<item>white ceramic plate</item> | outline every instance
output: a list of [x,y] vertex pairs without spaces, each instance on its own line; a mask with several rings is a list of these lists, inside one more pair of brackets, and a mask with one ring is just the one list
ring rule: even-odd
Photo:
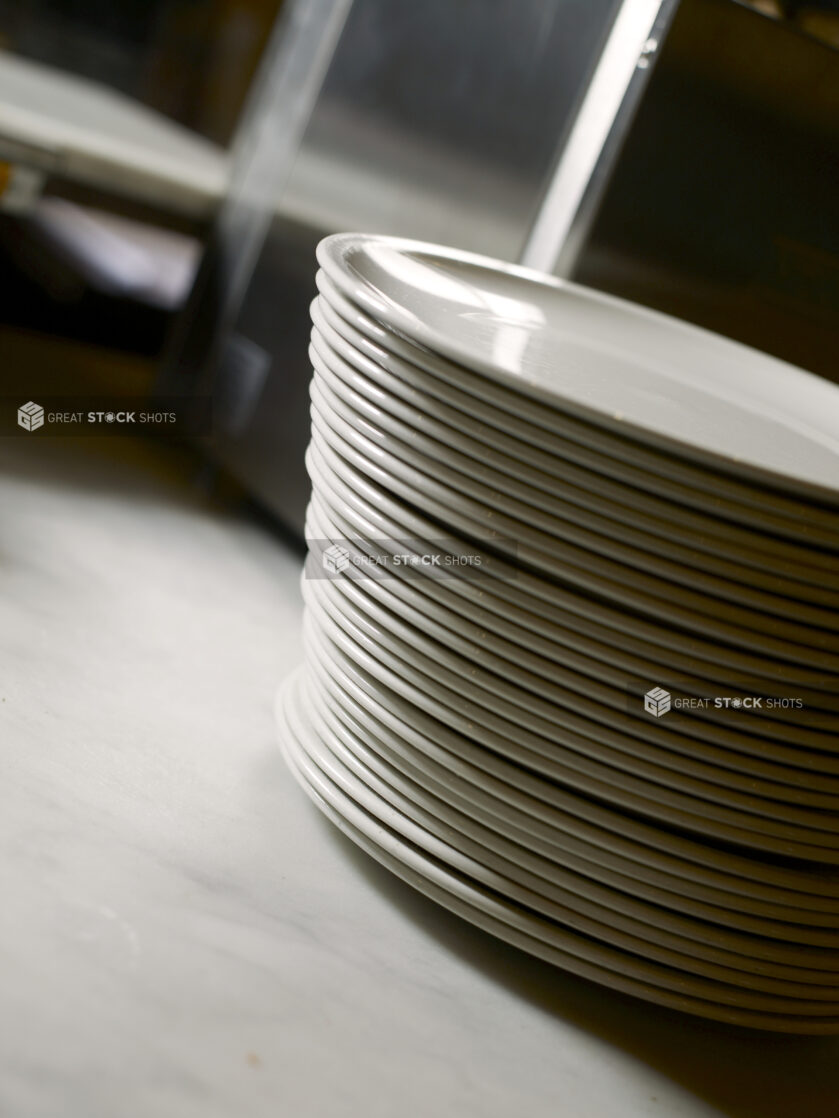
[[742,1009],[728,987],[721,985],[709,1002],[684,992],[684,976],[676,970],[647,967],[630,955],[607,948],[558,927],[512,905],[460,872],[448,868],[429,849],[466,861],[396,813],[378,804],[376,816],[361,807],[310,758],[305,745],[312,738],[294,686],[287,689],[278,706],[281,739],[287,760],[293,772],[318,804],[362,846],[427,894],[494,933],[576,973],[630,993],[705,1016],[779,1031],[834,1032],[839,1028],[839,1020],[828,1017],[766,1013]]
[[749,1005],[749,991],[760,991],[761,998],[754,1008],[760,1008],[766,995],[800,999],[805,1003],[829,1003],[824,1008],[835,1014],[839,1008],[839,988],[830,985],[833,975],[821,974],[821,984],[803,984],[753,975],[739,964],[747,959],[710,950],[680,936],[668,914],[655,909],[641,909],[647,918],[640,921],[619,907],[620,897],[607,891],[598,892],[551,865],[545,865],[522,849],[453,810],[408,779],[350,734],[335,734],[319,712],[309,707],[309,722],[315,732],[306,750],[318,765],[372,812],[381,802],[472,860],[478,872],[488,871],[492,879],[486,882],[512,901],[593,938],[661,964],[742,988],[742,1004]]
[[[502,597],[499,584],[489,578],[410,579],[410,589],[438,602],[449,621],[459,627],[468,619],[478,625],[481,642],[496,631],[513,642],[513,658],[520,661],[523,649],[538,652],[548,664],[547,673],[553,674],[552,664],[566,665],[600,679],[609,678],[607,665],[615,665],[626,674],[615,677],[614,682],[641,680],[644,692],[653,681],[663,682],[687,694],[708,694],[714,666],[618,632],[599,621],[595,610],[593,619],[582,616],[582,611],[539,609],[539,605],[514,592]],[[380,516],[374,522],[343,502],[336,506],[330,496],[330,481],[320,473],[313,454],[308,459],[316,485],[310,506],[324,526],[307,535],[315,549],[325,546],[322,541],[351,540],[357,550],[375,556],[384,551],[409,551],[420,545],[406,539],[405,526]],[[782,749],[769,740],[757,747],[742,735],[730,736],[730,714],[724,717],[725,743],[761,759],[801,767],[804,786],[810,785],[821,772],[839,772],[839,760],[822,755],[833,752],[833,737],[817,733],[820,753],[813,758],[806,748]],[[741,675],[720,666],[712,689],[717,693],[734,694],[741,686],[751,693],[772,689],[767,681]],[[819,713],[818,701],[828,705],[832,696],[806,692],[814,717]],[[816,725],[829,729],[836,724],[836,715],[824,711]],[[778,737],[774,724],[760,719],[761,733],[768,738]],[[682,714],[687,732],[702,736],[702,730],[692,727],[692,718]],[[393,588],[408,576],[400,573],[399,579],[390,576],[386,584]],[[793,728],[801,722],[801,715],[792,713]],[[637,686],[631,692],[640,703]],[[713,719],[712,709],[702,715]]]
[[364,234],[340,234],[325,239],[318,247],[319,264],[343,293],[393,329],[548,406],[717,469],[839,507],[839,389],[828,382],[742,346],[655,312],[526,270],[467,253],[406,240]]
[[[304,580],[304,592],[318,601],[340,625],[346,619],[395,658],[394,663],[410,661],[420,672],[506,719],[558,745],[578,749],[586,757],[703,800],[724,804],[773,819],[835,834],[839,828],[836,798],[821,797],[815,805],[787,800],[788,788],[779,782],[771,783],[747,777],[739,778],[730,769],[696,761],[702,743],[683,742],[652,719],[634,719],[615,710],[605,717],[596,694],[586,695],[529,676],[512,662],[488,665],[480,647],[468,648],[439,639],[445,634],[424,614],[404,608],[398,599],[391,599],[385,607],[371,591],[384,585],[369,579],[361,581],[340,578]],[[675,742],[680,752],[671,750]]]
[[[520,708],[506,707],[502,698],[495,698],[491,707],[485,698],[491,693],[473,687],[468,675],[440,669],[430,657],[388,635],[374,634],[372,626],[363,627],[343,603],[329,594],[332,582],[308,580],[304,582],[306,604],[322,632],[354,662],[361,666],[388,692],[393,691],[430,716],[472,738],[487,749],[541,775],[547,783],[556,782],[643,817],[658,825],[672,826],[713,840],[732,843],[759,853],[812,861],[820,865],[839,865],[839,835],[831,827],[831,816],[766,807],[763,815],[729,807],[699,795],[724,797],[724,789],[716,786],[697,787],[696,793],[677,790],[678,775],[608,749],[562,726],[540,723],[541,734],[535,730],[536,718],[526,716]],[[785,817],[799,817],[814,817],[811,826],[785,821]],[[824,830],[815,829],[822,818]],[[446,665],[451,658],[439,656]]]
[[[640,698],[629,708],[629,695],[641,696],[650,678],[668,678],[661,665],[647,665],[645,674],[634,661],[626,671],[607,645],[598,650],[600,659],[593,659],[586,644],[582,652],[574,642],[558,647],[450,591],[451,579],[405,577],[402,567],[395,567],[387,579],[357,576],[352,566],[343,574],[355,584],[363,578],[365,592],[387,609],[427,632],[446,647],[458,650],[503,677],[517,680],[527,690],[539,694],[553,694],[552,684],[559,684],[585,699],[584,708],[599,711],[601,718],[627,727],[629,732],[661,744],[672,752],[723,769],[738,788],[736,772],[745,774],[744,788],[759,792],[761,781],[782,785],[789,801],[832,810],[839,806],[839,760],[828,752],[836,737],[837,717],[824,714],[824,725],[832,728],[833,736],[803,727],[800,713],[792,726],[751,713],[744,732],[731,724],[732,714],[705,707],[663,721],[642,714]],[[319,560],[320,541],[337,542],[348,538],[315,495],[307,511],[306,536],[315,546],[307,562],[307,571]],[[417,555],[409,542],[392,544],[393,549]],[[374,556],[377,549],[356,539],[353,544]],[[694,693],[702,693],[703,683],[693,680]],[[690,690],[691,684],[681,680],[679,685]]]
[[[491,814],[506,827],[512,818],[545,855],[564,864],[575,855],[589,862],[589,875],[597,876],[606,868],[636,883],[632,893],[726,927],[735,927],[773,941],[770,958],[775,956],[779,943],[807,944],[814,949],[804,965],[821,969],[839,966],[837,919],[837,874],[793,871],[708,846],[626,816],[556,786],[494,754],[427,715],[395,693],[385,695],[380,684],[351,659],[308,618],[305,625],[307,670],[318,676],[342,708],[350,710],[376,737],[403,741],[419,765],[440,773],[459,776],[471,787],[470,803],[480,803],[479,794],[492,800]],[[783,960],[801,965],[801,958],[780,956]]]
[[[566,585],[609,601],[628,616],[630,610],[659,625],[679,627],[695,635],[732,645],[746,653],[755,651],[783,662],[783,674],[789,679],[796,665],[803,664],[817,671],[839,673],[839,636],[824,630],[809,629],[720,602],[705,599],[684,589],[628,572],[620,562],[605,560],[570,545],[556,544],[551,553],[538,551],[530,544],[515,545],[525,534],[523,529],[479,503],[463,497],[424,475],[410,476],[390,457],[369,455],[355,449],[335,429],[334,425],[313,410],[311,449],[322,456],[332,476],[357,493],[373,490],[380,508],[394,503],[394,494],[400,506],[426,510],[439,500],[441,508],[435,510],[438,536],[447,533],[475,543],[478,547],[517,559],[519,585],[528,573],[538,579],[550,597],[555,587]],[[424,538],[436,538],[434,531]]]
[[[384,353],[346,324],[333,328],[332,323],[342,322],[321,296],[312,304],[313,344],[321,340],[320,352],[343,391],[351,392],[355,408],[366,407],[365,415],[399,421],[399,430],[412,429],[452,450],[473,470],[476,466],[492,471],[516,493],[530,494],[526,503],[545,504],[561,492],[562,500],[585,510],[595,509],[608,520],[640,529],[654,538],[657,546],[676,545],[680,549],[673,557],[683,556],[686,550],[702,565],[720,559],[787,582],[803,594],[802,586],[816,593],[820,602],[824,587],[839,587],[836,557],[792,544],[686,508],[673,500],[663,500],[546,452],[498,426],[508,426],[510,417],[496,412],[491,425],[477,400],[474,416],[468,399],[417,368]],[[379,361],[355,347],[366,344],[371,351],[379,350]]]
[[[513,415],[509,409],[484,400],[462,388],[473,374],[452,364],[429,370],[384,348],[384,344],[408,346],[400,338],[383,330],[340,296],[320,272],[317,278],[325,293],[312,303],[312,320],[334,352],[363,377],[350,383],[362,389],[374,385],[371,401],[405,418],[430,425],[430,433],[461,447],[476,459],[498,462],[500,470],[547,491],[561,490],[585,505],[597,501],[618,519],[624,510],[641,515],[653,533],[670,537],[713,553],[730,550],[740,561],[821,586],[826,578],[837,578],[837,557],[784,539],[782,535],[801,536],[800,505],[795,505],[789,518],[773,518],[774,535],[748,525],[749,510],[717,494],[711,496],[675,483],[671,462],[658,463],[658,473],[641,470],[636,462],[616,461],[570,437],[576,431],[551,433]],[[433,355],[415,349],[415,355],[433,365]],[[339,312],[329,300],[338,301]]]
[[335,452],[366,476],[419,509],[433,510],[434,518],[464,537],[485,541],[487,547],[534,572],[576,583],[629,607],[660,616],[662,610],[681,610],[683,619],[692,618],[692,627],[704,632],[715,622],[726,627],[728,636],[748,648],[758,645],[817,667],[828,661],[825,654],[832,654],[839,668],[839,626],[837,613],[699,574],[673,563],[572,525],[557,525],[552,533],[532,526],[511,513],[517,505],[486,486],[476,485],[417,455],[387,438],[370,439],[370,426],[347,418],[347,410],[332,409],[315,377],[312,386],[312,438],[322,437]]
[[[668,965],[710,978],[775,995],[829,1003],[839,1012],[838,975],[828,971],[797,971],[756,961],[753,955],[754,939],[740,936],[740,952],[706,941],[709,929],[695,921],[680,918],[662,908],[632,899],[625,893],[599,885],[537,855],[496,828],[486,826],[450,803],[450,793],[399,757],[393,758],[387,747],[331,702],[328,692],[317,686],[306,674],[302,691],[311,725],[320,744],[318,756],[325,759],[324,748],[380,798],[415,823],[531,892],[536,899],[532,906],[549,918],[563,918],[539,903],[541,898],[566,907],[573,913],[598,922],[598,929],[588,929],[595,937]],[[507,897],[527,902],[507,888]]]
[[670,581],[691,591],[714,596],[785,619],[792,615],[805,624],[835,631],[839,628],[839,594],[826,585],[820,588],[776,576],[647,533],[637,513],[628,515],[632,525],[602,515],[595,501],[584,506],[564,500],[564,487],[550,494],[532,488],[503,473],[484,457],[483,462],[459,452],[452,437],[445,443],[431,438],[372,404],[344,382],[338,374],[341,362],[315,331],[310,355],[316,373],[312,388],[313,398],[321,413],[335,419],[335,429],[362,454],[378,448],[394,460],[390,468],[405,466],[412,481],[416,473],[432,479],[491,512],[494,523],[501,516],[509,518],[509,531],[529,536],[534,546],[548,551],[563,543],[572,544],[641,572],[634,579],[656,576],[652,585]]
[[[759,694],[774,687],[792,688],[816,709],[837,710],[837,674],[828,675],[690,635],[668,624],[632,617],[595,600],[550,584],[496,560],[487,565],[488,574],[479,585],[469,580],[451,580],[452,591],[562,645],[559,634],[566,626],[587,635],[596,634],[606,645],[619,643],[630,649],[645,641],[672,661],[674,670],[682,669],[712,680],[728,680],[733,671],[741,687]],[[399,504],[384,491],[345,469],[352,486],[333,471],[314,443],[307,452],[307,463],[315,494],[327,500],[340,523],[349,525],[348,538],[354,533],[370,540],[412,540],[440,541],[440,527]],[[477,551],[474,544],[466,546],[450,540],[452,555]]]
[[[679,880],[645,866],[642,874],[616,851],[600,849],[546,826],[538,815],[539,803],[505,786],[477,768],[465,780],[456,769],[469,770],[468,762],[451,763],[453,758],[432,745],[445,760],[441,765],[425,748],[418,749],[375,717],[373,710],[357,703],[339,682],[335,664],[321,663],[315,654],[305,670],[306,698],[312,717],[316,711],[346,744],[345,730],[363,747],[365,757],[382,757],[393,770],[408,777],[417,788],[432,794],[435,804],[444,803],[458,811],[459,827],[467,820],[481,824],[482,841],[492,847],[497,837],[505,839],[509,856],[531,866],[551,880],[567,880],[573,890],[645,922],[655,913],[655,923],[706,948],[742,958],[740,966],[751,973],[802,983],[832,985],[839,968],[839,953],[797,944],[798,929],[794,924],[749,920],[762,934],[756,935],[737,930],[728,923],[750,909],[747,897],[740,913],[676,894],[670,886],[680,887]],[[803,923],[807,915],[798,909],[794,915]]]
[[[427,818],[418,826],[405,811],[407,804],[404,797],[396,807],[383,793],[385,786],[380,780],[375,789],[345,764],[346,752],[341,757],[324,746],[310,717],[300,735],[303,747],[314,763],[358,805],[390,827],[423,846],[466,878],[486,886],[507,900],[518,901],[531,911],[547,918],[557,930],[583,931],[572,910],[564,906],[558,911],[555,903],[549,906],[539,894],[520,885],[461,849],[462,835],[447,827],[443,836],[437,835],[427,824]],[[784,1007],[778,999],[741,990],[736,993],[728,990],[715,992],[729,1004],[752,1005],[780,1011]],[[835,1006],[809,998],[795,1006],[788,1002],[788,1008],[817,1015],[835,1015]],[[713,994],[703,980],[680,973],[677,980],[679,987],[697,996]],[[651,969],[644,968],[648,976],[668,984],[668,977],[652,960]],[[649,954],[639,942],[633,942],[634,953],[640,956]],[[590,943],[595,950],[606,946],[592,939]],[[589,925],[584,930],[591,934],[593,927]],[[604,936],[610,935],[598,928]]]

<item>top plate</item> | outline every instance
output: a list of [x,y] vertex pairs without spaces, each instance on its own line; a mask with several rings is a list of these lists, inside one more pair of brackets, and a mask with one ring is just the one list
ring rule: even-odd
[[318,261],[341,292],[396,331],[433,350],[558,409],[714,467],[835,506],[839,505],[839,388],[823,379],[709,332],[627,302],[532,271],[465,252],[397,238],[362,234],[339,234],[327,238],[318,246]]

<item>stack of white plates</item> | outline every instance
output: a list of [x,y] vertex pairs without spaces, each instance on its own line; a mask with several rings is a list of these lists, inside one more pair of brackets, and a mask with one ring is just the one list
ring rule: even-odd
[[504,939],[608,986],[708,1017],[785,1032],[839,1032],[839,389],[742,346],[620,301],[469,254],[383,237],[341,234],[320,244],[319,296],[313,305],[310,551],[305,577],[307,663],[282,691],[278,706],[282,741],[290,767],[319,806],[360,845],[419,889]]

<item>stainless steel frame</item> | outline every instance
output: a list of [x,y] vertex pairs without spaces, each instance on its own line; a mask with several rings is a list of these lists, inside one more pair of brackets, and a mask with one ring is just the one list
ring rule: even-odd
[[647,82],[655,57],[680,0],[623,0],[570,132],[561,147],[556,167],[520,258],[523,265],[560,275],[571,274],[630,122]]

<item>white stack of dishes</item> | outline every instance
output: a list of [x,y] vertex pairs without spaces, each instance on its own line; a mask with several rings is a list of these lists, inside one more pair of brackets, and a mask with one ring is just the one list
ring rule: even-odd
[[771,1030],[812,1033],[839,1031],[839,388],[765,355],[620,300],[470,254],[392,238],[346,234],[321,242],[312,335],[309,556],[304,574],[306,660],[277,700],[281,742],[290,768],[319,807],[363,848],[421,891],[512,944],[604,985],[699,1015]]

